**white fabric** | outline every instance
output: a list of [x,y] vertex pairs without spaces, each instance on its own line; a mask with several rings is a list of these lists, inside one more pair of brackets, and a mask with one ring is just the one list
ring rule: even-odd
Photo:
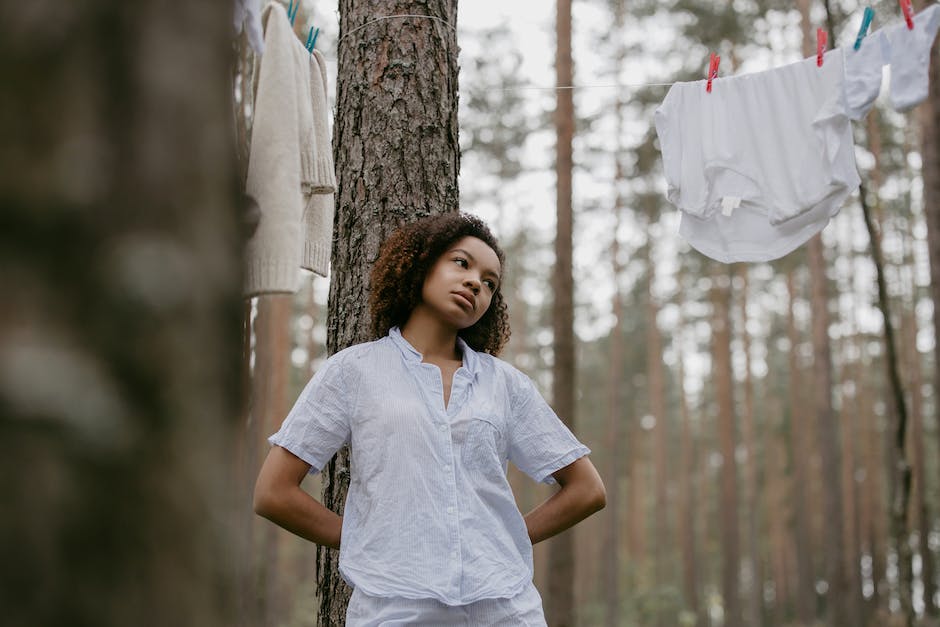
[[854,50],[854,43],[844,48],[846,111],[851,120],[859,120],[865,117],[879,95],[883,79],[883,68],[888,62],[887,40],[883,28],[864,37],[858,50]]
[[515,597],[486,599],[462,606],[449,606],[433,599],[412,599],[375,597],[367,595],[360,588],[354,589],[346,614],[346,627],[432,626],[437,627],[451,626],[476,627],[546,627],[541,598],[535,586],[531,583]]
[[922,102],[928,96],[928,72],[930,60],[930,51],[940,25],[940,6],[933,4],[914,16],[914,30],[908,29],[905,21],[884,29],[889,51],[890,73],[890,94],[892,105],[897,110],[906,110]]
[[[822,229],[860,182],[855,164],[852,131],[844,100],[844,66],[842,50],[826,52],[823,67],[817,67],[815,57],[768,71],[714,80],[712,93],[706,93],[705,80],[673,84],[654,116],[660,143],[669,200],[682,211],[680,234],[698,251],[724,263],[769,261],[791,252]],[[725,196],[740,199],[728,216],[722,213]]]
[[233,17],[234,21],[235,33],[237,35],[241,33],[243,29],[247,32],[248,40],[250,45],[256,54],[261,55],[264,51],[263,32],[261,20],[260,0],[235,0],[234,13]]
[[[332,233],[332,201],[311,201],[311,193],[335,192],[335,178],[327,115],[325,65],[317,52],[313,56],[294,35],[283,6],[272,1],[262,11],[266,48],[258,69],[246,191],[258,204],[261,213],[258,227],[246,247],[246,273],[243,295],[297,291],[300,274],[298,269],[303,264],[325,275]],[[311,233],[311,223],[323,228],[319,233]],[[307,250],[317,250],[308,257]]]
[[450,400],[445,410],[440,369],[422,361],[422,357],[394,327],[386,338],[344,349],[330,358],[304,389],[279,431],[268,440],[311,464],[311,472],[319,472],[344,443],[351,444],[350,485],[344,512],[339,568],[346,582],[370,596],[436,600],[446,605],[464,605],[484,599],[514,597],[532,583],[532,547],[523,517],[517,508],[506,475],[508,460],[538,482],[554,483],[551,474],[591,452],[574,437],[539,394],[531,380],[509,364],[487,354],[477,353],[459,340],[463,363],[454,375]]

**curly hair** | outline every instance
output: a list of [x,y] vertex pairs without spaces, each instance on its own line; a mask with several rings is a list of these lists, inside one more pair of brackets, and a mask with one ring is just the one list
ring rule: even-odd
[[[450,245],[467,236],[475,237],[483,241],[496,253],[501,267],[505,268],[505,256],[496,239],[483,221],[471,215],[458,213],[447,213],[441,215],[426,217],[400,227],[383,244],[371,274],[371,288],[369,301],[373,337],[377,339],[386,335],[393,326],[404,326],[413,310],[421,301],[424,282],[432,266]],[[507,306],[501,290],[497,289],[486,312],[477,323],[459,331],[458,335],[474,350],[496,356],[509,340],[510,330]]]

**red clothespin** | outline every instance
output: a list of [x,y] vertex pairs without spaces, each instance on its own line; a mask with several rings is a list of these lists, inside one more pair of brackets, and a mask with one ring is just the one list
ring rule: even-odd
[[905,18],[908,29],[913,30],[914,26],[912,17],[912,13],[911,0],[899,0],[900,5]]
[[717,78],[720,60],[720,56],[710,53],[710,58],[706,90],[710,94],[712,90],[712,82],[714,78]]
[[826,48],[828,32],[821,28],[817,28],[817,66],[820,67],[823,65],[823,59]]

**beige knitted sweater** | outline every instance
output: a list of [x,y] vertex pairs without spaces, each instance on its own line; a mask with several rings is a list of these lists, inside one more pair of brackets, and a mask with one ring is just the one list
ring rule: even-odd
[[309,53],[294,34],[283,6],[273,1],[262,10],[265,50],[256,73],[257,80],[246,190],[260,207],[260,223],[247,244],[244,296],[296,291],[300,279],[299,267],[305,267],[323,276],[327,276],[332,239],[333,197],[336,186],[329,131],[326,66],[320,52]]

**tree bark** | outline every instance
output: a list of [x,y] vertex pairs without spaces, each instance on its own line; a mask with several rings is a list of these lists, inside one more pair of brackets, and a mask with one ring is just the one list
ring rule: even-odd
[[[341,0],[336,122],[334,128],[334,159],[338,173],[327,331],[327,351],[331,355],[344,348],[370,339],[368,301],[370,272],[382,243],[397,226],[424,216],[458,210],[459,153],[457,115],[457,82],[456,0]],[[320,603],[318,625],[326,627],[343,623],[350,592],[337,571],[338,554],[335,550],[317,547],[317,572]],[[349,451],[343,448],[323,472],[323,500],[326,506],[340,513],[349,486]],[[375,15],[425,14],[439,19],[401,18],[374,22]]]
[[[553,286],[553,401],[554,410],[568,427],[573,429],[575,422],[575,355],[572,256],[573,219],[572,192],[574,113],[572,89],[557,89],[556,94],[556,109],[554,117],[556,132],[556,203],[557,229],[555,245],[555,266]],[[569,627],[574,625],[574,557],[573,534],[569,531],[554,537],[549,543],[549,573],[548,596],[546,600],[546,620],[554,627]],[[571,48],[571,0],[557,0],[556,13],[556,85],[569,87],[573,80],[573,66]]]
[[0,97],[0,258],[5,288],[15,295],[0,312],[0,469],[4,481],[0,522],[0,604],[5,624],[15,626],[233,625],[233,571],[235,500],[229,475],[241,402],[241,255],[230,77],[231,25],[211,3],[97,1],[81,3],[5,3],[0,12],[0,48],[4,59]]

